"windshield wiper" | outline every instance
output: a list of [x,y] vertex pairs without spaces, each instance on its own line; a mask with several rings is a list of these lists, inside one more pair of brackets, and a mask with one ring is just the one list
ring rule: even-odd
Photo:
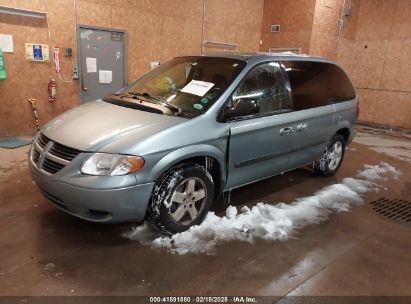
[[183,114],[183,110],[180,108],[157,96],[150,95],[148,92],[142,92],[144,93],[129,91],[131,92],[127,92],[127,93],[132,95],[135,96],[147,97],[158,101],[160,102],[170,109],[176,112],[177,116],[182,116]]

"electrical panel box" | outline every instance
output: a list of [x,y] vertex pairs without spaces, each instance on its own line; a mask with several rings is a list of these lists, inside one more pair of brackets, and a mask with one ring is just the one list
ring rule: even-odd
[[49,46],[44,44],[25,43],[26,55],[26,60],[31,61],[43,62],[47,61],[46,62],[50,61]]
[[64,53],[65,57],[72,57],[72,48],[65,48]]
[[278,24],[275,24],[271,25],[271,32],[274,33],[280,32],[280,28],[282,27]]

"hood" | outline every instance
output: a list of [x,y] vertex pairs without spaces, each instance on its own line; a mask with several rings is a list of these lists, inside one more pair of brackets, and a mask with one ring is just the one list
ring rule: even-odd
[[164,129],[188,120],[183,118],[146,112],[115,105],[98,100],[75,108],[55,118],[42,129],[42,133],[54,141],[73,148],[84,151],[97,151],[101,148],[117,140],[122,139],[132,134],[134,144],[138,141],[145,139],[154,134]]

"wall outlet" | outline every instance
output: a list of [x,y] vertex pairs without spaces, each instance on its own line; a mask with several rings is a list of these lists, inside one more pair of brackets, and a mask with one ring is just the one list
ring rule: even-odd
[[74,80],[78,80],[79,78],[78,69],[77,65],[73,65],[73,74],[72,79]]

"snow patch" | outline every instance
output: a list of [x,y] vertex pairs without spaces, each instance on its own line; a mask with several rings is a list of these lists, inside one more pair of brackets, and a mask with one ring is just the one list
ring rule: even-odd
[[356,177],[363,178],[374,181],[379,180],[387,180],[387,177],[383,177],[382,175],[388,173],[392,174],[392,175],[394,179],[398,179],[401,174],[401,172],[388,164],[381,161],[380,165],[374,165],[376,166],[368,165],[364,165],[365,169],[361,171],[360,170]]
[[364,145],[368,146],[368,148],[377,152],[406,162],[411,163],[411,141],[397,139],[392,137],[378,136],[378,134],[371,134],[363,133],[359,132],[354,139],[354,142]]
[[183,254],[190,253],[205,253],[210,254],[214,253],[217,245],[229,241],[240,241],[252,243],[258,239],[270,241],[285,241],[293,237],[298,230],[306,226],[323,222],[329,218],[330,214],[348,211],[352,205],[363,203],[361,195],[371,191],[378,191],[381,187],[374,181],[379,180],[385,180],[388,174],[396,178],[401,174],[398,170],[385,163],[375,166],[365,165],[365,169],[359,172],[355,178],[344,178],[342,182],[325,187],[311,196],[297,199],[290,204],[280,203],[275,205],[260,203],[250,209],[245,206],[239,210],[233,206],[229,206],[226,211],[226,215],[222,217],[217,216],[214,212],[210,212],[201,225],[195,226],[184,232],[168,237],[162,236],[153,231],[150,226],[146,223],[127,232],[123,236],[132,240],[138,240],[141,244],[155,247],[165,247],[172,253]]

